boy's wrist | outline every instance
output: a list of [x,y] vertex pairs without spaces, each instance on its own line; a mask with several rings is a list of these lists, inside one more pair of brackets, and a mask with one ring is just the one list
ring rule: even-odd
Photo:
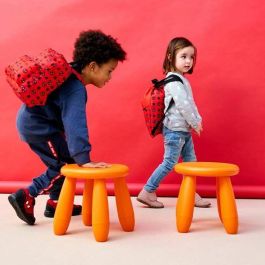
[[88,152],[82,152],[84,153],[80,153],[76,155],[73,157],[76,163],[81,166],[81,165],[91,162],[90,155],[90,153]]

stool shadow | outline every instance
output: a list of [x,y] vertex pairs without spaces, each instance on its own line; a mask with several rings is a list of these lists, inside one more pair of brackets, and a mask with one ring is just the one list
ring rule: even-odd
[[[213,230],[220,229],[218,228],[224,229],[223,225],[219,219],[213,218],[194,218],[192,222],[190,232],[196,232]],[[252,222],[243,222],[239,220],[238,234],[248,234],[260,232],[264,232],[265,230],[265,229],[264,225],[258,225]]]
[[219,219],[213,218],[194,218],[192,221],[191,225],[190,232],[197,232],[213,230],[220,229],[218,228],[224,229],[222,224]]
[[[123,231],[119,223],[114,222],[110,222],[110,229],[108,238],[107,242],[111,241],[120,240],[120,238],[124,237],[131,232],[127,232]],[[80,223],[78,228],[72,228],[66,232],[65,236],[69,235],[82,235],[86,234],[94,240],[94,236],[92,226],[84,226],[84,225],[80,227]],[[81,218],[79,221],[78,219],[73,222],[71,219],[71,223],[79,222],[78,223],[82,222]]]

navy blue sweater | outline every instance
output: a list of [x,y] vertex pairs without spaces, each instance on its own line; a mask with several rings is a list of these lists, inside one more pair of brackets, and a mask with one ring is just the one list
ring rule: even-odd
[[48,99],[45,106],[37,106],[30,108],[23,104],[18,113],[17,120],[17,127],[22,140],[28,142],[40,142],[48,140],[53,134],[65,134],[66,139],[71,157],[80,165],[90,162],[90,154],[91,146],[89,142],[86,113],[87,91],[83,84],[72,74],[62,85],[49,95]]

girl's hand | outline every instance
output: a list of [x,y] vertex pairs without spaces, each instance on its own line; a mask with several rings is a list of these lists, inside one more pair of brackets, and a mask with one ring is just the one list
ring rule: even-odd
[[203,124],[199,123],[197,129],[196,127],[195,131],[198,136],[200,136],[200,135],[203,130],[202,125]]
[[88,162],[90,163],[83,164],[82,167],[91,168],[106,168],[111,167],[111,165],[104,162]]

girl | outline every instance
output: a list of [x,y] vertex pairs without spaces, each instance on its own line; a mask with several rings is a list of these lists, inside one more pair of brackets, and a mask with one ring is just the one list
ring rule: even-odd
[[[192,161],[196,161],[196,157],[193,144],[191,132],[193,129],[199,136],[202,130],[202,119],[198,111],[194,101],[190,84],[184,75],[192,73],[195,65],[197,52],[195,46],[187,39],[182,37],[178,37],[171,40],[167,49],[163,65],[164,74],[167,76],[172,75],[178,75],[183,81],[183,85],[181,82],[177,81],[172,82],[165,85],[165,108],[166,110],[172,100],[174,102],[165,114],[165,118],[163,122],[164,154],[163,162],[158,166],[150,177],[145,185],[138,195],[137,200],[142,203],[152,208],[163,208],[164,206],[162,202],[157,201],[156,193],[155,192],[163,178],[171,171],[181,155],[184,162]],[[195,201],[195,206],[200,207],[210,207],[210,202],[203,200],[196,192]]]

